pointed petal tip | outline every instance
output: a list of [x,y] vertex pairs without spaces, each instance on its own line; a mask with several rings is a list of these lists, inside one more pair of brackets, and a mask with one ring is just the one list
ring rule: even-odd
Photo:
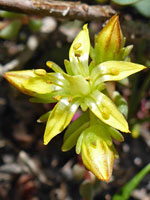
[[119,20],[119,16],[120,15],[116,14],[112,16],[111,19],[112,21]]
[[43,144],[46,145],[50,142],[48,141],[46,141],[44,140]]
[[83,30],[87,30],[88,28],[88,24],[84,24],[83,26]]
[[62,146],[61,149],[62,152],[67,152],[68,150],[63,147],[65,146]]
[[99,176],[95,174],[95,175],[97,178],[98,179],[107,183],[109,183],[111,176],[101,176],[101,173],[100,175],[100,176]]

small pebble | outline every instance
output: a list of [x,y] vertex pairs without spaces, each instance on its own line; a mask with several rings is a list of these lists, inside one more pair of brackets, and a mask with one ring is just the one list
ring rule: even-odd
[[128,151],[129,153],[130,149],[129,145],[125,144],[123,146],[123,151],[127,153]]
[[139,166],[143,163],[142,162],[141,158],[138,157],[137,156],[134,160],[135,165]]

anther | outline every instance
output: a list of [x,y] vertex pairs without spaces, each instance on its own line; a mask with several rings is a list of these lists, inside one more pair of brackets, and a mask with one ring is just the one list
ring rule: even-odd
[[80,48],[81,47],[81,43],[77,43],[73,45],[73,49],[76,50]]
[[68,100],[69,103],[71,103],[73,99],[72,95]]
[[54,99],[58,101],[62,98],[60,97],[62,96],[58,95],[52,98],[54,98]]
[[116,68],[111,68],[110,72],[111,72],[112,75],[118,75],[119,74],[119,70]]
[[51,61],[47,61],[46,64],[49,68],[51,68],[53,64]]
[[86,77],[86,80],[89,81],[90,81],[90,76]]
[[107,107],[103,106],[102,110],[101,108],[102,115],[105,120],[109,119],[110,115],[110,111]]
[[33,71],[35,72],[34,73],[37,75],[41,76],[45,76],[46,75],[46,71],[43,69],[37,69]]

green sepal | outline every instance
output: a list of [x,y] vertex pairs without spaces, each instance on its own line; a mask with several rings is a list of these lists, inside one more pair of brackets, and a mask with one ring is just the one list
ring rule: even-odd
[[115,91],[113,94],[113,98],[114,102],[121,113],[127,118],[128,112],[128,105],[126,100],[124,100],[126,99],[122,97],[119,92]]
[[89,122],[87,122],[83,124],[78,128],[77,127],[76,131],[74,131],[67,139],[66,137],[66,141],[65,139],[62,147],[62,151],[65,151],[63,152],[68,151],[71,149],[76,145],[78,138],[84,129],[85,131],[86,127],[87,129],[89,125]]
[[116,140],[120,142],[123,142],[124,140],[124,138],[120,132],[112,127],[108,126],[108,130],[112,137]]
[[[30,102],[35,103],[54,103],[57,101],[53,98],[51,98],[51,94],[46,95],[48,96],[42,95],[41,98],[39,98],[33,97],[29,99]],[[43,100],[42,98],[43,96]]]
[[107,125],[101,122],[100,121],[99,119],[99,123],[97,127],[97,128],[99,132],[99,135],[101,135],[101,138],[106,142],[108,146],[111,146],[112,144],[112,140],[111,135],[108,130]]
[[88,112],[84,112],[83,114],[70,124],[66,131],[64,135],[64,143],[66,139],[71,136],[71,133],[72,135],[74,131],[75,132],[79,127],[80,129],[80,126],[88,121],[89,121],[89,116]]
[[62,148],[62,151],[67,151],[71,149],[72,147],[76,145],[78,137],[79,137],[82,131],[86,129],[89,125],[89,117],[88,112],[83,113],[79,118],[78,118],[73,122],[70,124],[64,135],[64,140]]
[[129,45],[126,47],[122,48],[122,60],[125,60],[132,50],[133,49],[133,45]]
[[40,116],[40,117],[37,121],[38,123],[42,123],[47,121],[51,112],[52,111],[49,111],[47,112]]

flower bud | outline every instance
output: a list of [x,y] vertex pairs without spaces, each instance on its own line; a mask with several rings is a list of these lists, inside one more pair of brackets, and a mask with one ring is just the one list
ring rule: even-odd
[[128,55],[130,52],[132,48],[132,46],[124,48],[125,38],[124,38],[120,27],[119,18],[117,15],[114,15],[108,22],[106,25],[98,35],[96,36],[95,41],[95,52],[94,56],[96,64],[99,64],[105,61],[112,60],[124,60]]
[[[108,145],[101,135],[102,134],[97,131],[98,130],[95,126],[91,126],[91,127],[85,130],[81,135],[79,138],[79,142],[81,142],[81,150],[81,155],[83,162],[87,169],[88,169],[99,179],[108,182],[112,174],[113,165],[114,159],[116,153],[113,146],[108,146]],[[81,136],[82,140],[82,142],[80,139]]]

